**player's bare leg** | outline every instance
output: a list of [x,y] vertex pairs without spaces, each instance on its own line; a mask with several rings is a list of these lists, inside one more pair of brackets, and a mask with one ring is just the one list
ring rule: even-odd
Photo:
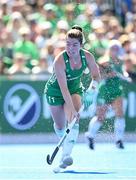
[[97,109],[96,116],[93,117],[90,121],[89,125],[88,130],[85,134],[86,137],[88,141],[89,148],[93,150],[94,148],[94,139],[98,131],[102,125],[103,121],[104,121],[106,112],[108,107],[107,105],[103,105],[101,106],[97,106]]
[[[63,168],[64,169],[73,164],[73,158],[71,156],[72,151],[75,144],[77,140],[79,132],[79,121],[77,121],[74,125],[70,132],[67,136],[63,144],[62,149],[62,156],[60,162],[59,167],[55,168],[54,171],[56,173],[60,172]],[[76,94],[72,96],[72,99],[74,104],[77,111],[79,111],[79,110],[81,106],[81,99],[79,95]],[[65,114],[68,120],[68,122],[71,117],[71,113],[70,115],[69,109],[65,103],[64,108]]]
[[121,96],[120,98],[116,99],[112,104],[113,107],[115,111],[115,114],[116,118],[115,116],[114,126],[114,130],[115,136],[116,146],[121,149],[124,149],[123,139],[124,135],[125,127],[125,122],[123,110],[123,100]]

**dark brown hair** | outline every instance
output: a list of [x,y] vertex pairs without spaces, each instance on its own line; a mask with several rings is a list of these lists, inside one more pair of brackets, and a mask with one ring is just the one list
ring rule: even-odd
[[82,28],[78,25],[74,25],[73,27],[72,25],[72,29],[76,29],[82,32],[83,32]]
[[78,40],[80,43],[81,45],[83,42],[83,37],[82,28],[80,26],[76,25],[71,28],[73,29],[70,29],[67,33],[67,38],[70,37],[68,38],[73,38],[78,39]]

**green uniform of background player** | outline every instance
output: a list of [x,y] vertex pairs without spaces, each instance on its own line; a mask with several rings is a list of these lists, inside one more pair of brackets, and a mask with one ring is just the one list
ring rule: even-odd
[[96,112],[96,116],[92,118],[89,124],[88,131],[86,134],[86,136],[89,141],[89,145],[91,149],[94,149],[94,139],[96,134],[102,125],[103,122],[106,116],[106,113],[110,105],[114,110],[115,114],[114,127],[115,139],[117,147],[122,149],[124,148],[123,141],[123,137],[125,129],[125,122],[123,110],[123,90],[122,81],[121,79],[123,75],[122,74],[122,61],[120,61],[118,56],[120,51],[121,46],[118,40],[111,40],[109,47],[107,50],[106,54],[99,60],[99,64],[101,75],[102,80],[100,84],[98,89],[97,100]]
[[[122,80],[119,76],[123,74],[122,69],[122,63],[119,59],[118,62],[118,64],[114,64],[112,59],[109,60],[109,65],[107,67],[105,66],[100,65],[102,79],[103,79],[99,86],[99,90],[97,98],[97,104],[99,105],[106,104],[110,104],[119,97],[122,97],[123,95],[123,91]],[[110,77],[109,74],[113,73],[111,72],[117,72],[113,74],[115,75]]]

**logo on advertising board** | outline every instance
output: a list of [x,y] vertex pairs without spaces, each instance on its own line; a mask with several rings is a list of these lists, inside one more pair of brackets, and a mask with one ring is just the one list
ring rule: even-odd
[[7,120],[12,127],[19,130],[23,130],[30,129],[37,121],[40,115],[41,110],[41,106],[40,99],[37,93],[31,86],[26,84],[20,83],[21,84],[17,84],[11,87],[7,93],[4,100],[4,113]]

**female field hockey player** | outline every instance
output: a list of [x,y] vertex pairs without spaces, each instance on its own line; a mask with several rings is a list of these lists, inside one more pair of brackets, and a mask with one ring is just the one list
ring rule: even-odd
[[107,51],[105,56],[100,59],[98,63],[100,68],[101,75],[103,80],[101,82],[98,89],[97,102],[96,112],[96,116],[92,118],[89,124],[88,131],[86,134],[86,136],[89,142],[89,145],[90,149],[94,149],[94,139],[96,135],[96,134],[102,125],[102,124],[105,119],[108,108],[110,105],[114,109],[115,115],[114,127],[115,137],[116,146],[121,149],[125,148],[124,147],[123,143],[123,139],[125,128],[125,122],[123,110],[123,88],[122,84],[123,74],[122,67],[123,61],[120,60],[118,55],[120,51],[121,45],[118,40],[111,40],[110,44],[109,42],[109,47]]
[[100,79],[99,69],[96,63],[92,54],[86,50],[82,49],[83,39],[83,35],[82,28],[76,25],[66,33],[66,46],[65,50],[60,53],[54,60],[54,71],[51,77],[48,81],[45,86],[45,90],[47,101],[49,105],[53,121],[54,121],[54,129],[58,137],[60,138],[63,136],[66,129],[67,123],[70,123],[76,116],[77,121],[68,135],[63,144],[62,151],[62,155],[61,160],[59,166],[61,168],[65,168],[73,163],[73,158],[72,160],[71,154],[73,147],[78,137],[79,131],[79,116],[78,112],[81,107],[81,98],[83,91],[83,87],[81,82],[81,78],[83,73],[86,68],[88,68],[90,72],[92,77],[92,82],[90,87],[97,86]]

